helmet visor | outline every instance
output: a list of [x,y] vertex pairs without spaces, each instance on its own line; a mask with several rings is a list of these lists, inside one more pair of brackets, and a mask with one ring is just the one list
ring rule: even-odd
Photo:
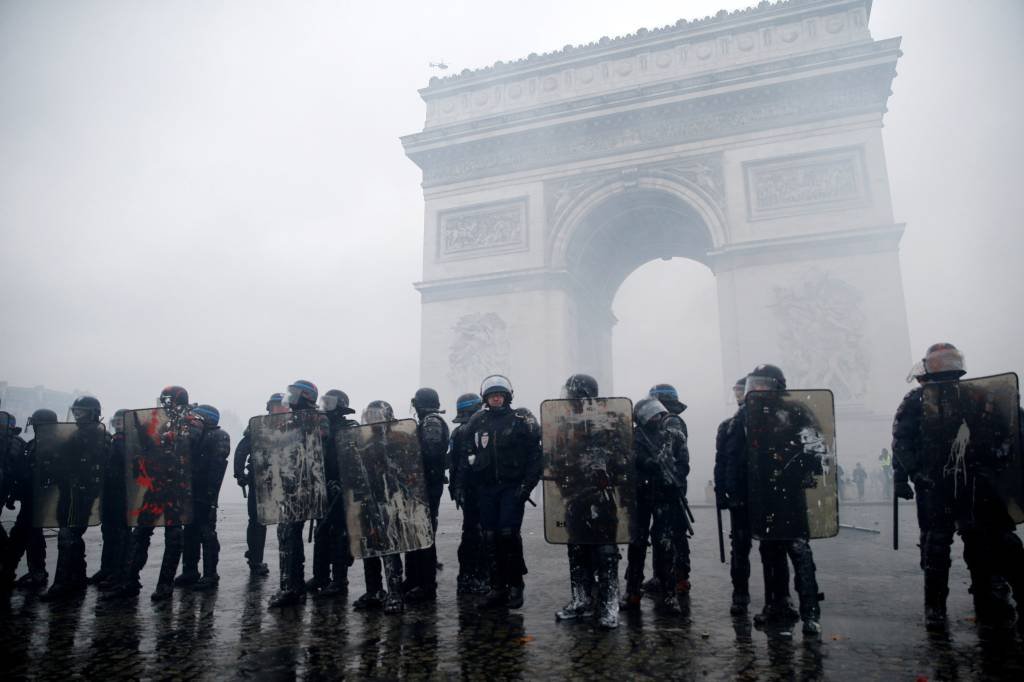
[[770,391],[779,389],[779,384],[777,380],[771,377],[755,376],[748,376],[746,380],[745,389],[745,395],[753,391]]
[[321,397],[321,406],[324,412],[332,412],[338,407],[339,399],[337,395],[325,395]]

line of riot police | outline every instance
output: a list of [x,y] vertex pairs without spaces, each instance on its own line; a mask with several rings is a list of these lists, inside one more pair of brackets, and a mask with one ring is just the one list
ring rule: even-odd
[[[523,605],[527,565],[521,531],[525,507],[538,483],[543,482],[545,539],[567,547],[571,598],[555,615],[558,621],[596,620],[603,629],[618,626],[620,610],[640,610],[644,591],[654,596],[657,610],[672,614],[685,609],[691,588],[689,540],[693,521],[686,499],[690,457],[683,405],[674,387],[660,383],[633,406],[628,399],[601,397],[594,377],[576,373],[565,382],[563,397],[542,402],[540,421],[527,408],[513,407],[513,385],[502,374],[484,378],[479,392],[460,395],[450,435],[436,390],[421,387],[410,401],[417,419],[397,419],[387,401],[371,400],[356,423],[346,393],[335,389],[320,397],[314,383],[299,379],[267,401],[267,414],[252,418],[234,453],[233,474],[248,502],[247,563],[253,579],[270,574],[264,558],[266,526],[277,525],[280,589],[268,602],[273,609],[299,604],[309,594],[325,599],[347,594],[349,566],[363,560],[366,588],[353,607],[401,614],[407,604],[436,599],[438,562],[435,543],[443,484],[462,513],[457,593],[480,596],[483,608],[517,609]],[[231,444],[214,407],[190,405],[185,389],[173,385],[162,391],[157,408],[116,412],[110,436],[101,425],[99,401],[82,397],[72,408],[74,423],[59,424],[52,412],[41,410],[29,421],[35,437],[26,445],[13,421],[4,414],[0,493],[22,507],[9,537],[0,535],[0,588],[14,588],[14,569],[27,551],[29,570],[17,585],[39,589],[47,583],[42,527],[58,527],[58,571],[45,599],[74,595],[92,581],[112,599],[136,595],[154,527],[165,527],[165,548],[153,601],[169,598],[175,585],[203,591],[218,586],[217,499]],[[917,497],[927,626],[943,625],[952,533],[963,536],[978,615],[981,620],[1012,621],[1010,591],[1020,608],[1024,597],[1024,550],[1013,528],[1024,519],[1020,456],[1020,420],[1016,377],[963,381],[963,356],[950,344],[935,344],[914,376],[922,385],[907,395],[895,418],[893,447],[896,496]],[[839,532],[834,405],[829,390],[787,390],[785,375],[774,365],[760,365],[733,386],[739,410],[717,429],[714,483],[718,508],[730,517],[731,614],[744,617],[751,600],[749,551],[758,539],[764,578],[764,606],[754,623],[787,628],[799,619],[807,636],[820,634],[820,600],[810,539],[832,537]],[[100,571],[85,579],[84,528],[101,520],[104,540]],[[312,578],[306,581],[303,528],[313,544]],[[619,545],[627,545],[624,595],[619,593]],[[644,583],[647,546],[652,548],[654,577]],[[790,566],[799,608],[790,601]]]

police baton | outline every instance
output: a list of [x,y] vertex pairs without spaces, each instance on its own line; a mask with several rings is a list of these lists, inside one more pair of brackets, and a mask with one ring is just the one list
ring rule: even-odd
[[243,499],[247,499],[247,494],[246,487],[243,483],[240,487],[241,487],[241,491],[243,496]]
[[528,497],[526,501],[532,506],[536,508],[537,506],[537,504],[531,499],[533,498]]
[[896,494],[894,484],[893,501],[893,550],[899,550],[899,515],[898,508],[899,498]]
[[725,563],[724,539],[722,521],[722,512],[716,501],[717,530],[718,534],[718,540],[720,559],[721,563]]

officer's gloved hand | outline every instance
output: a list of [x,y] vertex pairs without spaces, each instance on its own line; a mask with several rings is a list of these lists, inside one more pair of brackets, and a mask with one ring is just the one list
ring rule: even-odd
[[801,484],[804,489],[811,489],[816,488],[818,483],[817,478],[813,473],[806,473],[804,476]]
[[910,500],[914,499],[914,493],[908,481],[899,481],[894,483],[894,490],[896,497],[903,499]]
[[716,505],[717,509],[724,510],[729,509],[729,502],[728,495],[724,493],[716,493]]
[[10,510],[14,510],[15,508],[15,503],[13,499],[8,499],[5,504],[6,508]]
[[918,474],[913,477],[913,481],[915,488],[919,491],[925,491],[932,490],[935,486],[934,481],[925,475],[921,474]]
[[527,487],[525,484],[520,487],[518,494],[519,502],[525,504],[530,498],[532,491],[532,487]]
[[235,479],[238,486],[244,488],[247,484],[245,477],[236,476]]

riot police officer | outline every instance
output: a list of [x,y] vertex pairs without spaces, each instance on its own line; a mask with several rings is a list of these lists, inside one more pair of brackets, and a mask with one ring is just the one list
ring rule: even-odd
[[[234,477],[247,501],[248,521],[246,531],[247,548],[245,556],[252,577],[264,577],[269,575],[269,568],[263,560],[266,537],[266,527],[258,522],[255,493],[246,494],[246,488],[252,486],[252,473],[249,461],[251,453],[251,443],[247,428],[236,448],[233,460]],[[284,403],[284,393],[273,393],[266,402],[266,411],[268,415],[288,412],[288,407]]]
[[[649,388],[648,397],[657,399],[663,404],[670,414],[669,421],[666,426],[670,424],[681,430],[684,436],[688,439],[688,428],[681,415],[687,409],[687,405],[680,401],[678,392],[672,384],[661,383]],[[652,563],[656,566],[672,561],[671,553],[667,552],[665,548],[656,543],[651,547],[652,555]],[[663,589],[657,577],[657,569],[654,576],[642,585],[642,591],[651,594],[657,594]],[[646,528],[650,527],[652,516],[650,509],[644,504],[640,510],[645,514],[639,521],[646,524]],[[685,575],[689,577],[689,556],[688,547],[685,556],[680,558],[685,560]],[[688,591],[689,587],[688,581],[683,587]]]
[[[744,478],[730,497],[730,487],[726,481],[727,460],[730,450],[728,445],[730,437],[734,437],[734,428],[743,429],[742,414],[746,380],[745,375],[735,382],[732,389],[738,408],[733,416],[721,422],[716,433],[716,453],[714,471],[716,502],[719,509],[728,510],[730,519],[730,571],[733,588],[730,614],[739,616],[746,613],[750,601],[749,588],[750,565],[749,556],[752,545],[751,528],[745,504],[745,467],[735,466],[734,470]],[[786,574],[784,583],[788,585],[788,563],[784,568]]]
[[[921,385],[906,395],[897,411],[893,427],[893,459],[895,494],[905,499],[916,498],[920,533],[921,565],[925,575],[925,620],[927,629],[945,629],[950,553],[954,530],[959,531],[964,543],[964,558],[971,575],[971,590],[979,623],[986,625],[1002,625],[1013,622],[1014,615],[1006,594],[1006,582],[1012,589],[1018,612],[1018,623],[1024,623],[1024,547],[1014,531],[1015,525],[992,482],[1000,477],[1005,457],[996,444],[986,442],[984,433],[972,434],[970,446],[964,445],[961,460],[951,460],[942,434],[929,434],[933,437],[926,441],[923,425],[925,386],[935,390],[941,403],[948,399],[954,404],[960,393],[960,378],[966,373],[963,355],[952,343],[937,343],[928,348],[923,362],[913,374]],[[965,427],[964,415],[958,413],[953,421],[943,419],[943,408],[939,405],[939,428],[958,433]],[[1020,438],[1020,434],[1004,434],[1005,439]]]
[[[219,583],[218,567],[220,547],[216,526],[219,493],[230,454],[230,436],[219,426],[220,414],[218,409],[210,405],[199,405],[191,411],[202,423],[202,433],[197,449],[197,458],[192,464],[193,522],[184,526],[183,573],[173,582],[177,586],[192,586],[197,591],[215,590]],[[202,556],[203,570],[200,578],[199,569],[200,553]]]
[[[169,511],[179,519],[186,511],[178,508],[180,501],[174,491],[162,487],[147,491],[147,498],[152,493],[154,500],[151,504],[144,499],[139,517],[139,524],[132,530],[127,551],[124,578],[118,587],[104,596],[110,599],[126,598],[136,596],[141,590],[140,574],[148,560],[149,549],[155,528],[152,524],[156,519],[149,518],[156,513],[152,508],[163,509],[160,514],[164,515],[164,549],[156,588],[150,597],[153,602],[167,601],[173,594],[174,580],[183,549],[184,537],[184,526],[167,517]],[[172,385],[163,388],[157,400],[158,406],[165,409],[169,418],[162,431],[152,436],[153,442],[146,447],[157,448],[186,448],[189,461],[195,461],[197,448],[202,432],[201,426],[190,414],[189,394],[182,386]],[[136,453],[126,453],[128,457]]]
[[[354,602],[353,607],[357,610],[369,610],[383,607],[387,614],[399,614],[403,612],[405,605],[402,587],[403,568],[401,555],[397,553],[363,559],[366,592]],[[381,424],[395,420],[393,408],[387,401],[375,400],[367,404],[362,413],[362,421],[364,425]],[[376,493],[382,498],[386,491],[377,490]],[[387,589],[385,592],[383,580],[387,580]],[[379,483],[375,481],[367,484],[375,485]]]
[[542,473],[542,462],[539,425],[533,414],[526,408],[511,409],[513,392],[511,382],[502,375],[491,375],[483,380],[480,393],[486,406],[472,416],[466,427],[471,435],[466,444],[466,458],[472,469],[478,492],[481,525],[492,568],[490,579],[491,588],[484,601],[487,607],[519,608],[523,605],[524,577],[527,571],[523,550],[521,530],[525,504]]
[[[33,513],[34,497],[33,482],[35,463],[35,437],[21,451],[21,456],[17,457],[13,466],[14,471],[7,506],[12,509],[15,501],[20,502],[19,511],[9,536],[0,574],[0,591],[7,591],[16,585],[20,588],[35,590],[45,588],[49,577],[46,568],[46,546],[42,528],[33,527]],[[25,426],[34,429],[37,425],[58,423],[56,413],[48,409],[38,409],[32,415]],[[15,572],[23,554],[27,556],[28,572],[15,582]]]
[[483,550],[476,482],[473,478],[473,472],[466,458],[468,449],[467,440],[471,435],[466,425],[470,418],[482,407],[483,401],[477,393],[468,393],[460,395],[456,405],[457,413],[453,420],[457,425],[451,434],[449,447],[450,469],[450,497],[463,514],[460,543],[458,549],[459,572],[457,578],[457,594],[485,594],[489,588],[488,581],[489,572]]
[[100,464],[108,459],[109,438],[100,422],[101,408],[99,401],[93,396],[82,396],[75,400],[71,409],[77,428],[71,447],[66,453],[65,461],[55,462],[55,466],[68,471],[68,478],[54,483],[60,486],[57,504],[57,517],[61,524],[58,531],[58,555],[55,579],[49,590],[40,597],[43,601],[59,600],[85,591],[87,583],[84,536],[95,500],[101,494],[102,480],[97,471],[76,471],[68,458],[84,458],[90,450]]
[[[570,601],[556,613],[556,620],[571,620],[588,617],[594,611],[593,594],[596,576],[598,621],[601,628],[612,629],[618,626],[619,597],[618,570],[620,556],[617,544],[605,544],[589,545],[569,543],[567,547],[570,576]],[[594,377],[586,374],[574,374],[567,379],[564,385],[564,397],[576,400],[597,398],[599,394],[598,383]],[[586,506],[585,514],[610,521],[613,529],[616,524],[617,505],[612,497],[606,496],[598,500],[592,495],[581,500]],[[605,480],[612,480],[613,472],[608,470],[606,462],[600,473]]]
[[[305,584],[304,573],[305,559],[302,534],[304,522],[278,522],[277,529],[279,556],[280,589],[269,601],[269,608],[277,608],[297,604],[305,598]],[[300,412],[306,410],[316,410],[318,394],[317,386],[309,381],[300,379],[288,386],[286,400],[291,412]],[[329,427],[324,416],[321,428],[321,437],[324,441],[329,438]]]
[[[679,598],[689,592],[689,560],[688,536],[689,527],[686,504],[686,481],[689,471],[689,456],[686,437],[671,414],[661,402],[654,398],[645,398],[638,401],[634,408],[634,451],[638,478],[644,482],[638,489],[638,506],[648,504],[653,520],[651,534],[654,543],[670,549],[670,559],[654,564],[654,570],[660,584],[669,588],[663,590],[658,602],[659,609],[669,613],[679,613]],[[628,610],[638,610],[640,603],[640,592],[646,551],[647,537],[639,537],[630,545],[626,578],[627,592],[623,600],[623,607]]]
[[[0,426],[0,512],[5,506],[13,510],[20,469],[24,468],[24,461],[26,445],[20,435],[21,431],[14,416],[7,413],[0,413],[0,419],[6,420]],[[3,578],[5,572],[4,565],[11,552],[10,539],[5,529],[0,526],[0,593],[6,592],[12,585],[15,566],[11,566],[11,579],[7,580]]]
[[101,516],[102,551],[100,569],[89,578],[89,583],[98,585],[99,589],[104,590],[115,587],[122,577],[126,551],[131,530],[127,523],[126,510],[125,459],[124,409],[119,409],[114,413],[110,423],[113,430],[106,464],[104,470]]
[[314,537],[313,576],[306,584],[307,590],[321,597],[333,597],[346,593],[348,585],[347,572],[353,561],[349,548],[344,501],[338,457],[338,434],[341,430],[358,426],[358,422],[346,417],[355,412],[349,405],[349,399],[346,393],[336,388],[326,392],[321,399],[321,407],[327,417],[330,435],[324,445],[325,457],[325,474],[328,490],[328,511],[325,518],[316,522],[316,529]]
[[[417,418],[417,436],[423,461],[428,500],[430,507],[432,541],[436,537],[440,499],[444,487],[449,434],[449,429],[441,414],[439,397],[435,389],[423,387],[417,390],[411,402]],[[432,542],[430,547],[407,553],[405,561],[405,599],[411,603],[434,600],[436,596],[436,569],[437,559],[436,546]]]
[[[774,497],[771,504],[774,523],[763,520],[761,525],[769,529],[787,528],[786,537],[768,537],[766,533],[759,537],[759,551],[763,566],[766,600],[764,610],[755,620],[755,624],[764,625],[776,621],[786,622],[793,615],[784,595],[788,595],[788,575],[787,556],[793,567],[794,581],[799,600],[799,614],[805,635],[817,635],[821,633],[819,596],[812,550],[809,543],[810,535],[804,489],[811,486],[815,476],[821,475],[821,461],[807,456],[801,439],[795,435],[804,427],[814,427],[808,415],[794,411],[780,417],[779,436],[787,444],[781,455],[791,455],[782,462],[775,456],[770,461],[757,463],[764,468],[762,495]],[[786,381],[782,370],[774,365],[764,364],[755,368],[747,377],[746,391],[777,391],[786,389]],[[742,435],[737,429],[732,447],[740,448],[740,454],[747,451],[746,415],[744,417]],[[746,456],[736,453],[729,460],[736,466],[743,466]],[[797,453],[789,453],[789,448],[799,448]],[[759,535],[755,527],[752,534]]]

